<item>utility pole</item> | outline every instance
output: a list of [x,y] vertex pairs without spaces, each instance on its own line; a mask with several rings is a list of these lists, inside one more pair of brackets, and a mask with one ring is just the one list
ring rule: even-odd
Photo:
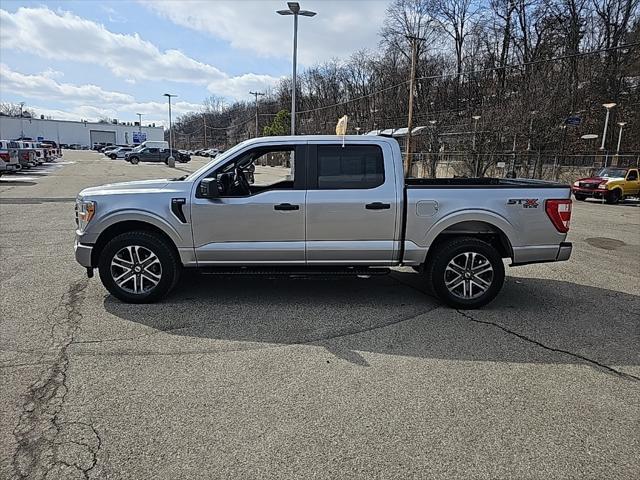
[[266,94],[262,92],[257,92],[249,91],[250,94],[255,96],[255,137],[259,137],[259,132],[258,113],[258,96],[263,96]]
[[142,114],[140,113],[136,113],[136,114],[139,118],[139,130],[140,134],[142,132],[141,127],[142,126],[141,123]]
[[206,113],[203,113],[203,123],[204,139],[204,143],[203,148],[207,148],[207,132],[206,117]]
[[411,167],[411,147],[413,123],[413,106],[415,82],[415,74],[417,51],[417,42],[426,40],[420,37],[408,35],[405,37],[411,41],[412,54],[411,55],[411,68],[409,84],[408,122],[405,163],[404,167],[405,175],[408,175]]

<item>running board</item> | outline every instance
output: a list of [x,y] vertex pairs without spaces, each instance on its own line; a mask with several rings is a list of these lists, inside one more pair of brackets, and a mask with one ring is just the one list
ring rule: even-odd
[[389,268],[348,267],[329,267],[325,266],[321,267],[307,267],[303,266],[299,267],[259,267],[251,266],[249,267],[202,267],[198,269],[200,273],[211,275],[239,275],[262,276],[364,276],[385,275],[389,273]]

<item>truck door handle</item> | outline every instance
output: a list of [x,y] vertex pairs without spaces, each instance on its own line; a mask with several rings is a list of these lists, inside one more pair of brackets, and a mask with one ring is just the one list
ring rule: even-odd
[[299,210],[299,205],[293,205],[289,203],[281,203],[283,204],[274,205],[274,210],[289,211],[295,210]]
[[372,203],[366,204],[365,208],[369,210],[377,210],[390,209],[391,205],[387,203],[376,202]]

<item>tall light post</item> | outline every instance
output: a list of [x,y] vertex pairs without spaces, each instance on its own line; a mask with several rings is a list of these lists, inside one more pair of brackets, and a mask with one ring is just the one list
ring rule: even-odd
[[291,119],[291,135],[295,135],[295,129],[296,99],[297,77],[297,42],[298,16],[300,15],[308,17],[312,17],[316,15],[316,12],[301,10],[298,2],[287,2],[289,9],[287,10],[279,10],[276,12],[280,15],[293,15],[294,19],[293,44],[293,60],[292,83]]
[[140,134],[142,132],[141,127],[141,119],[143,114],[139,113],[136,113],[136,114],[139,118],[139,130]]
[[172,126],[171,105],[171,98],[173,97],[177,97],[177,95],[173,94],[166,93],[162,95],[168,97],[168,102],[169,124],[169,138],[170,156],[169,158],[173,159],[172,148]]
[[608,123],[611,109],[616,106],[616,103],[611,102],[613,103],[606,103],[602,105],[606,110],[606,115],[601,145],[600,150],[604,150],[605,149],[605,145]]
[[259,137],[259,132],[258,113],[258,96],[263,96],[266,94],[262,92],[257,92],[249,91],[250,94],[255,96],[255,137]]
[[21,134],[21,139],[24,139],[24,133],[23,124],[24,126],[23,117],[23,108],[25,104],[25,102],[20,102],[20,108]]
[[475,151],[476,147],[476,142],[477,124],[478,120],[482,117],[478,115],[475,115],[471,117],[474,121],[474,126],[472,144],[472,150]]
[[620,151],[621,143],[623,128],[627,123],[628,122],[618,122],[618,124],[620,128],[619,132],[619,136],[618,140],[617,147],[616,155],[619,155]]

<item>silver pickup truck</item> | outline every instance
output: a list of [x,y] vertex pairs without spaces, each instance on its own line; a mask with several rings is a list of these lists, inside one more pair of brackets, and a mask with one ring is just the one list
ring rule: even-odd
[[[240,143],[193,173],[180,178],[120,183],[84,189],[77,197],[75,256],[91,278],[96,267],[104,285],[114,296],[126,302],[139,303],[158,301],[176,285],[182,268],[197,268],[220,274],[248,274],[365,275],[384,274],[393,266],[411,266],[423,277],[426,284],[447,304],[456,308],[477,308],[493,300],[504,282],[504,259],[511,259],[512,265],[568,260],[573,245],[565,241],[569,226],[571,209],[570,186],[534,180],[484,178],[404,179],[401,150],[394,139],[376,136],[297,136],[257,138]],[[255,182],[248,181],[248,171],[255,172]]]

